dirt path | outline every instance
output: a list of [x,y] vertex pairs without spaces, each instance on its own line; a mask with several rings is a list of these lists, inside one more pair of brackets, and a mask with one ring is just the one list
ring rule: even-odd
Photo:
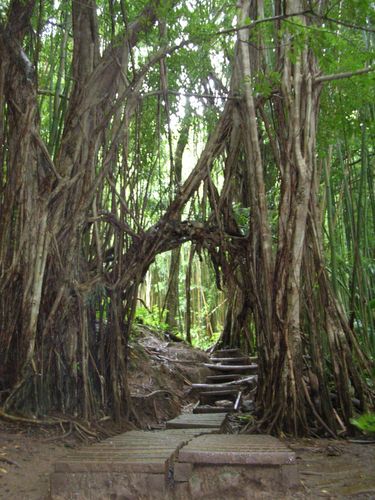
[[[341,441],[300,439],[298,440],[287,440],[287,444],[296,452],[301,480],[301,491],[292,497],[299,499],[333,498],[375,499],[375,445],[362,445]],[[50,440],[57,437],[51,430],[30,428],[26,429],[0,422],[0,500],[48,500],[49,476],[54,462],[72,449],[80,447],[80,443],[71,438]]]
[[80,445],[72,439],[60,440],[52,440],[56,435],[51,434],[51,431],[45,431],[38,429],[24,429],[0,422],[0,500],[44,500],[48,498],[49,482],[49,475],[52,470],[53,463],[60,457],[67,453],[67,451]]
[[296,452],[302,487],[300,498],[314,499],[319,498],[338,498],[375,499],[375,444],[357,444],[344,441],[338,441],[318,439],[288,440],[289,446]]

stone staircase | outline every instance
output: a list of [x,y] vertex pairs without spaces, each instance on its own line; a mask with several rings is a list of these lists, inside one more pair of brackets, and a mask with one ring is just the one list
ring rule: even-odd
[[192,390],[198,392],[199,400],[192,413],[227,413],[240,410],[242,405],[243,395],[247,392],[255,387],[257,379],[257,357],[244,356],[239,349],[221,349],[211,354],[210,363],[204,363],[203,365],[211,370],[213,374],[206,377],[205,383],[199,384],[192,384]]

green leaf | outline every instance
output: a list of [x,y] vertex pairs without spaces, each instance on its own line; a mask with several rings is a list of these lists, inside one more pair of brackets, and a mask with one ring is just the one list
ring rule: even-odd
[[368,414],[364,414],[359,417],[360,418],[355,419],[351,419],[350,422],[355,426],[362,431],[366,433],[375,434],[375,414],[369,413]]

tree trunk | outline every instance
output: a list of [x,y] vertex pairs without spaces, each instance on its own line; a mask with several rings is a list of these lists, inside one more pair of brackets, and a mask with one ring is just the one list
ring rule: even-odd
[[[166,322],[172,331],[176,331],[181,325],[179,318],[179,282],[180,260],[180,248],[177,248],[171,251],[171,257],[169,275],[169,280],[166,301],[166,307],[167,311]],[[181,184],[182,174],[182,160],[184,151],[188,142],[191,122],[191,116],[192,110],[188,105],[182,124],[174,158],[174,171],[173,175],[175,180],[175,188],[179,189]],[[182,219],[180,216],[178,220]]]
[[1,314],[0,363],[6,374],[6,387],[13,386],[13,392],[19,388],[30,369],[36,376],[36,366],[29,366],[34,355],[38,318],[42,295],[42,286],[50,239],[50,235],[47,228],[48,216],[48,206],[52,184],[56,179],[56,174],[49,163],[48,154],[40,145],[41,140],[38,134],[38,119],[34,67],[22,49],[22,43],[25,31],[29,24],[33,6],[32,2],[22,5],[17,2],[11,3],[9,18],[13,20],[19,18],[17,24],[5,26],[0,32],[0,70],[5,99],[8,106],[8,120],[7,125],[8,143],[7,162],[9,166],[8,182],[5,187],[2,199],[0,230],[2,237],[0,252],[1,289],[0,287]]
[[[261,152],[259,127],[250,83],[253,77],[248,41],[250,31],[242,28],[239,32],[238,54],[245,97],[242,115],[251,200],[249,248],[250,277],[252,290],[250,297],[257,330],[257,343],[259,351],[259,384],[257,396],[257,408],[260,420],[257,427],[268,432],[287,432],[295,435],[307,433],[310,428],[318,428],[334,436],[342,420],[349,428],[352,409],[350,386],[355,387],[357,397],[364,401],[364,389],[352,355],[352,335],[343,314],[338,313],[338,305],[328,282],[321,251],[321,224],[318,204],[319,174],[316,163],[316,135],[321,83],[313,83],[318,70],[314,54],[308,47],[293,47],[293,37],[286,30],[279,42],[278,67],[282,68],[280,89],[282,96],[269,103],[276,113],[275,130],[271,134],[266,112],[261,108],[259,113],[263,120],[280,174],[281,186],[279,207],[278,236],[275,256],[272,255],[271,235],[264,184],[265,167]],[[327,368],[322,361],[327,341],[333,368],[333,380],[326,376]],[[285,15],[301,12],[304,6],[298,1],[288,1],[286,5]],[[250,13],[250,2],[243,0],[238,23],[243,26]],[[338,398],[336,406],[338,419],[330,401],[329,388],[334,380]],[[297,18],[303,26],[307,21],[303,15]],[[313,325],[304,320],[307,312]],[[264,12],[258,7],[257,16]]]

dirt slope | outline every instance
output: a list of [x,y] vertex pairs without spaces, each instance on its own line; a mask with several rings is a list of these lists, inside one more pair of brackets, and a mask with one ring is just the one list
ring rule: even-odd
[[159,424],[178,415],[182,410],[183,406],[191,404],[195,400],[190,393],[190,383],[202,381],[210,371],[200,365],[209,360],[207,354],[200,350],[194,349],[184,342],[175,342],[170,340],[162,333],[151,330],[144,326],[138,326],[130,346],[129,359],[129,386],[134,409],[140,426],[144,428],[154,427]]

